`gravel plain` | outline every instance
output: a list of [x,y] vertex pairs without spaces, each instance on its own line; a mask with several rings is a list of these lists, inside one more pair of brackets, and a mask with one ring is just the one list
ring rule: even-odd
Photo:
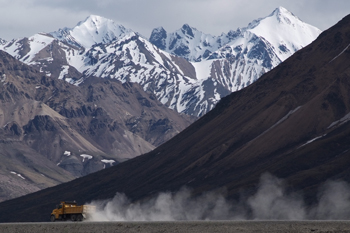
[[175,222],[83,222],[78,223],[74,222],[36,223],[6,223],[0,224],[0,232],[13,233],[44,233],[53,232],[78,233],[82,232],[87,233],[97,232],[102,233],[116,233],[121,232],[125,233],[148,232],[176,233],[174,232],[184,233],[188,232],[195,233],[206,233],[247,232],[267,232],[271,233],[278,232],[325,232],[329,233],[334,232],[350,232],[350,221],[197,221],[193,222],[185,221],[179,221]]

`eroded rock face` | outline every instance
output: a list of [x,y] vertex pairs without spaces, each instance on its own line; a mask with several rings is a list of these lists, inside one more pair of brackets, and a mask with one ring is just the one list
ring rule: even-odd
[[[3,166],[0,170],[0,174],[6,177],[17,178],[20,183],[8,186],[3,186],[4,191],[0,195],[0,200],[3,200],[71,180],[114,165],[147,152],[171,138],[191,123],[194,118],[183,116],[159,103],[155,98],[144,92],[140,85],[128,83],[121,84],[119,81],[98,79],[93,77],[88,78],[78,87],[61,80],[54,79],[16,60],[4,52],[0,52],[0,141],[8,148],[2,152],[7,159],[3,161]],[[40,159],[47,162],[41,165],[37,164]],[[31,189],[24,188],[31,184],[35,188]],[[14,176],[12,171],[24,178]],[[13,194],[8,195],[11,191],[13,187]],[[155,123],[159,121],[164,123]]]

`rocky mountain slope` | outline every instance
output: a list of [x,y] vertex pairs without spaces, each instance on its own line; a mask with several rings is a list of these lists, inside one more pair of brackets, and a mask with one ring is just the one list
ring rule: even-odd
[[173,33],[168,33],[162,28],[154,29],[149,41],[133,31],[102,17],[93,15],[78,24],[73,29],[66,28],[50,33],[37,34],[28,38],[24,38],[2,43],[0,49],[9,53],[21,61],[37,67],[44,73],[54,78],[63,79],[73,84],[78,85],[83,82],[84,77],[92,75],[103,78],[114,78],[122,82],[135,82],[141,85],[146,92],[154,94],[160,102],[180,113],[197,116],[201,116],[213,108],[221,98],[254,82],[264,73],[276,66],[296,51],[308,44],[317,37],[320,31],[314,27],[302,22],[295,16],[284,8],[280,7],[267,17],[253,21],[248,27],[229,32],[218,37],[205,34],[185,24],[181,29]]
[[61,80],[55,79],[42,74],[36,69],[16,60],[8,54],[0,51],[0,141],[2,164],[0,168],[0,180],[1,184],[0,200],[4,200],[58,184],[114,165],[149,151],[173,137],[191,123],[192,119],[186,116],[182,116],[157,101],[155,97],[145,93],[139,85],[127,82],[123,84],[116,80],[105,80],[93,77],[88,78],[78,87]]
[[287,189],[302,191],[308,205],[316,200],[318,187],[328,179],[340,179],[350,182],[349,164],[350,152],[349,138],[350,132],[349,114],[350,110],[350,71],[349,67],[350,53],[349,49],[350,39],[350,14],[333,27],[322,33],[314,42],[297,52],[277,67],[265,74],[253,84],[222,99],[214,109],[169,141],[151,152],[115,166],[61,185],[19,198],[1,203],[0,221],[46,221],[51,208],[60,200],[76,200],[80,203],[113,198],[118,191],[124,193],[132,200],[147,198],[162,191],[175,191],[184,186],[190,187],[194,195],[211,190],[225,190],[224,195],[229,198],[237,199],[243,195],[253,194],[258,186],[260,176],[267,172],[284,179]]

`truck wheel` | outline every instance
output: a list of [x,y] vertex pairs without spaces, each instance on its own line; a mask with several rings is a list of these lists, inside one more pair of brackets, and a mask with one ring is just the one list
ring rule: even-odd
[[76,221],[76,215],[72,214],[74,215],[71,215],[71,221]]
[[77,217],[77,221],[83,221],[83,217],[80,213]]
[[51,222],[55,222],[55,217],[56,216],[52,215],[50,217]]

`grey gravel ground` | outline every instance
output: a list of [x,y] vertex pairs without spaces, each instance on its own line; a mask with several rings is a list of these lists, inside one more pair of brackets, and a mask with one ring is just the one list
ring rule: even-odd
[[21,232],[29,233],[33,232],[37,233],[48,232],[78,232],[99,232],[103,233],[116,232],[160,232],[164,233],[169,232],[179,232],[183,233],[188,232],[198,233],[209,232],[218,232],[222,233],[229,232],[309,232],[350,232],[350,221],[210,221],[184,222],[178,221],[180,222],[85,222],[81,223],[67,222],[43,223],[6,223],[0,224],[0,232],[13,233]]
[[161,232],[163,233],[172,232],[187,233],[185,232],[198,233],[203,233],[208,232],[213,233],[218,232],[222,233],[229,232],[288,232],[328,232],[350,232],[350,221],[211,221],[183,222],[179,221],[177,222],[85,222],[81,223],[67,222],[43,223],[6,223],[0,224],[0,232],[13,233],[40,233],[57,232],[78,233],[82,232],[87,233],[94,232],[109,233],[111,232],[115,233],[120,232],[126,233],[143,232]]

